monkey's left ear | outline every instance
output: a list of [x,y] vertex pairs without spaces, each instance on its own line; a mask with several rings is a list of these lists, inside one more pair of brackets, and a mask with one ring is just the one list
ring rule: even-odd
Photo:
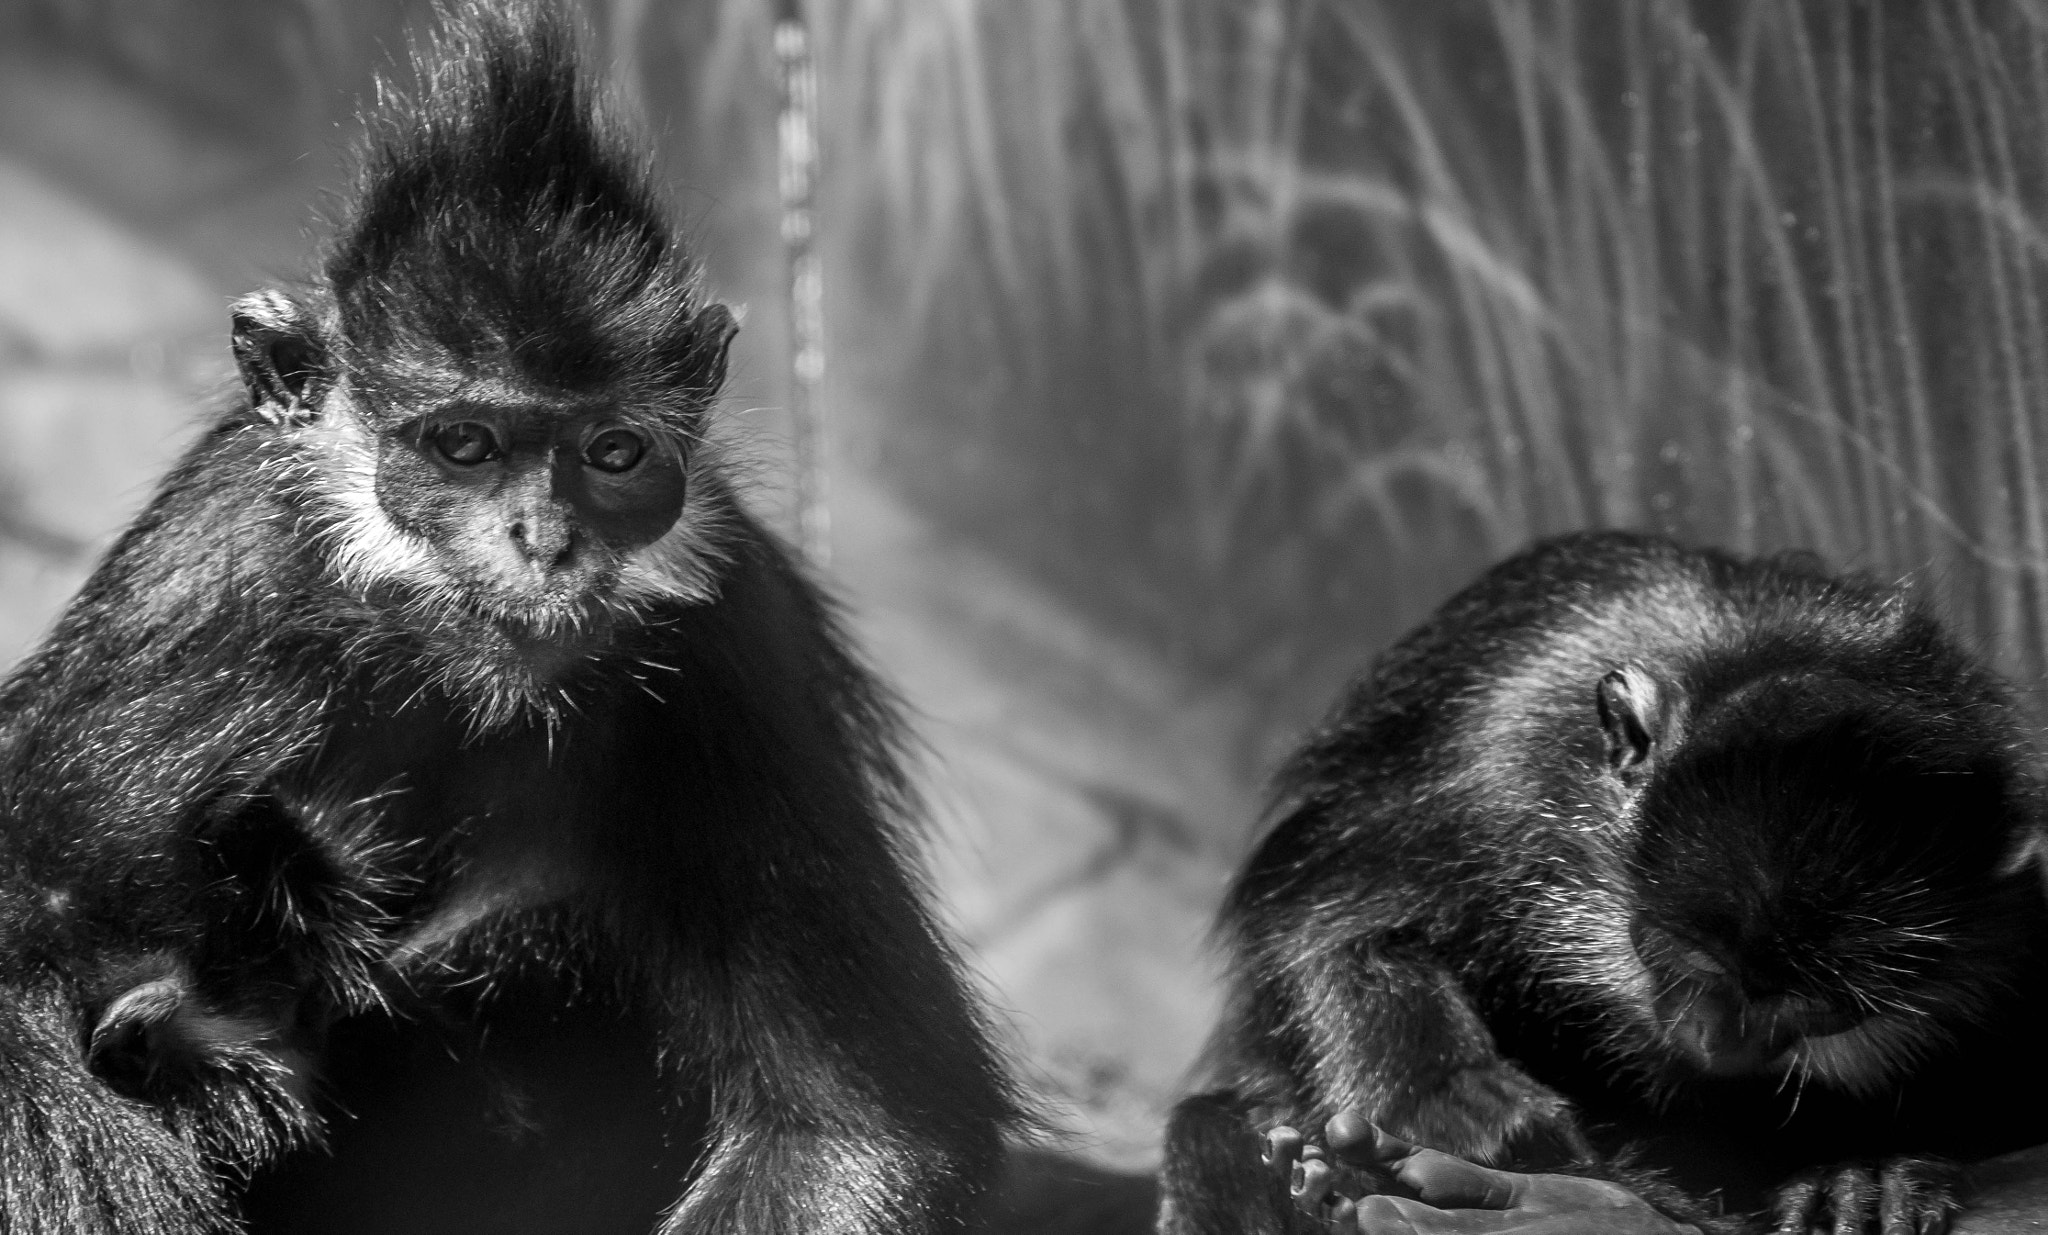
[[306,424],[317,414],[319,397],[330,377],[328,358],[305,311],[287,296],[277,291],[263,291],[238,299],[232,306],[232,349],[253,410],[274,424]]
[[708,399],[716,395],[724,382],[729,344],[738,331],[739,325],[732,312],[726,305],[714,303],[702,308],[691,321],[689,339],[683,358],[686,385]]
[[1651,755],[1663,725],[1661,690],[1655,677],[1637,666],[1627,666],[1604,675],[1596,688],[1596,703],[1600,720],[1606,736],[1606,756],[1610,770],[1626,775],[1646,761]]

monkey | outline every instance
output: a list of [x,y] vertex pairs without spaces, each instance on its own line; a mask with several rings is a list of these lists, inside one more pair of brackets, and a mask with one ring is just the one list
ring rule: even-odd
[[1628,532],[1583,532],[1543,542],[1490,570],[1376,659],[1280,773],[1274,819],[1229,891],[1218,929],[1229,957],[1228,996],[1194,1093],[1169,1120],[1158,1229],[1164,1233],[1317,1231],[1390,1183],[1366,1154],[1335,1152],[1316,1135],[1334,1117],[1394,1139],[1484,1165],[1616,1182],[1677,1223],[1708,1231],[1943,1231],[1964,1193],[1957,1166],[2048,1139],[2048,1072],[2038,1048],[2048,924],[2040,865],[2043,806],[2023,725],[2001,682],[1961,646],[1918,594],[1790,554],[1753,560]]
[[[304,283],[245,296],[231,307],[231,347],[242,387],[177,463],[38,646],[0,686],[0,1228],[18,1235],[176,1235],[254,1229],[925,1233],[967,1230],[1024,1104],[919,874],[899,712],[803,563],[747,509],[710,424],[735,326],[666,215],[647,162],[582,65],[577,24],[553,2],[449,0],[414,54],[417,89],[380,88],[345,208]],[[472,1175],[508,1188],[578,1152],[597,1175],[564,1179],[541,1211],[470,1212],[435,1198],[431,1157],[446,1149],[451,1195]],[[613,1096],[642,1138],[608,1163],[575,1134],[549,1139],[540,1108],[580,1086],[547,1073],[578,1059],[611,1086],[580,1107],[595,1138]],[[400,1141],[357,1146],[356,1189],[319,1189],[323,1155],[373,1119]],[[428,1189],[365,1219],[399,1172]],[[485,1124],[530,1147],[487,1163]]]

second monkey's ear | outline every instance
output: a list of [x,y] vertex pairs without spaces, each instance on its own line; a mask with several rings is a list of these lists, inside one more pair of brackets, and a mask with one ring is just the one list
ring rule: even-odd
[[232,305],[232,351],[254,411],[274,424],[305,424],[317,416],[319,401],[332,377],[330,360],[303,308],[278,291],[261,291],[241,298]]
[[1625,776],[1648,760],[1653,752],[1663,726],[1661,690],[1655,678],[1639,667],[1631,665],[1610,672],[1601,678],[1596,689],[1596,706],[1606,738],[1606,758],[1610,769]]

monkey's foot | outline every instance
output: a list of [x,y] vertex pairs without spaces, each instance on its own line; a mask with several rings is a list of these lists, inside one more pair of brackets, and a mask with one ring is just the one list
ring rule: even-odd
[[1961,1205],[1963,1182],[1961,1169],[1948,1161],[1922,1157],[1897,1157],[1878,1164],[1852,1163],[1802,1172],[1780,1187],[1772,1213],[1774,1235],[1807,1235],[1811,1232],[1825,1232],[1829,1235],[1945,1235]]
[[1279,1125],[1265,1135],[1261,1158],[1274,1179],[1285,1187],[1297,1211],[1333,1230],[1356,1230],[1355,1206],[1358,1199],[1379,1193],[1413,1197],[1413,1192],[1393,1178],[1388,1164],[1414,1147],[1384,1136],[1370,1122],[1351,1112],[1330,1119],[1319,1143],[1289,1125]]

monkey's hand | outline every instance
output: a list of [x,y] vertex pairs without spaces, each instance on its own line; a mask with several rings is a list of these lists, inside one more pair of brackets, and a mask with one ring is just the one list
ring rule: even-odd
[[1613,1183],[1572,1176],[1497,1171],[1389,1136],[1353,1113],[1332,1118],[1326,1130],[1327,1150],[1308,1146],[1293,1128],[1277,1129],[1267,1137],[1268,1168],[1278,1170],[1286,1160],[1296,1207],[1334,1233],[1365,1235],[1700,1235],[1699,1228],[1675,1222],[1637,1195]]
[[1878,1163],[1848,1163],[1801,1172],[1780,1187],[1772,1213],[1774,1235],[1806,1235],[1814,1230],[1846,1235],[1945,1235],[1962,1206],[1963,1172],[1955,1163],[1927,1157],[1897,1157]]
[[1391,1162],[1371,1152],[1359,1153],[1356,1146],[1347,1144],[1341,1152],[1310,1140],[1295,1128],[1284,1124],[1275,1127],[1264,1136],[1261,1158],[1270,1175],[1289,1194],[1298,1212],[1330,1229],[1348,1229],[1351,1207],[1359,1198],[1391,1190],[1403,1195],[1407,1192],[1393,1177]]

